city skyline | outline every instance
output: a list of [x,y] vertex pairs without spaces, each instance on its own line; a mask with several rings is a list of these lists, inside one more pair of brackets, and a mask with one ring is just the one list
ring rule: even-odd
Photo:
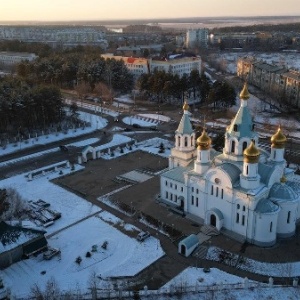
[[283,5],[281,0],[268,0],[264,1],[258,0],[250,0],[246,1],[234,0],[201,0],[189,0],[185,3],[177,0],[115,0],[111,2],[100,0],[88,0],[84,1],[74,0],[30,0],[26,1],[22,0],[11,0],[1,4],[0,17],[0,21],[59,21],[92,20],[123,20],[169,18],[214,17],[234,17],[239,16],[243,17],[260,16],[296,16],[300,15],[300,8],[298,0],[286,0]]

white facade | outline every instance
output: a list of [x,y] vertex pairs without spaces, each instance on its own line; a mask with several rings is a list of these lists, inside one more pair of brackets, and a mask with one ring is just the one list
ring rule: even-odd
[[202,63],[200,57],[187,57],[183,58],[174,59],[162,60],[149,60],[150,70],[152,74],[155,70],[160,71],[165,71],[166,73],[170,73],[174,75],[177,74],[180,78],[185,74],[189,76],[192,70],[197,70],[201,75],[201,67]]
[[[270,246],[275,244],[278,237],[289,237],[295,234],[296,222],[300,221],[300,178],[294,174],[292,170],[286,168],[286,162],[283,157],[286,138],[279,128],[277,133],[272,137],[272,156],[267,152],[258,149],[258,137],[254,130],[250,113],[247,104],[249,95],[246,85],[241,94],[241,107],[225,134],[225,144],[223,153],[219,153],[210,148],[211,141],[205,132],[197,139],[198,148],[192,147],[195,136],[191,128],[186,106],[184,108],[184,114],[175,135],[175,146],[172,150],[169,160],[169,170],[161,175],[160,199],[165,203],[177,207],[187,214],[195,216],[207,225],[213,226],[220,231],[224,229],[243,240],[261,246]],[[184,136],[185,145],[180,144]]]
[[188,30],[186,34],[186,44],[187,48],[190,48],[199,46],[205,48],[207,48],[208,42],[208,29],[206,28],[202,28],[200,29],[196,29]]
[[1,51],[0,54],[0,64],[5,65],[15,65],[23,61],[32,61],[36,59],[37,57],[36,55],[32,53],[18,52],[11,52]]

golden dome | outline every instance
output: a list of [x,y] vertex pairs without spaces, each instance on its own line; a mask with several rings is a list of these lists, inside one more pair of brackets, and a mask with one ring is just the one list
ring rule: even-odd
[[287,181],[286,177],[283,175],[280,180],[281,183],[286,183]]
[[196,149],[201,150],[208,150],[210,147],[211,143],[211,139],[207,134],[205,130],[206,129],[204,129],[201,135],[202,136],[199,136],[197,140],[198,148]]
[[244,86],[241,92],[240,93],[240,99],[244,100],[248,100],[250,97],[250,95],[248,89],[247,82],[245,82]]
[[280,125],[277,131],[271,138],[272,147],[277,148],[284,148],[285,144],[287,140],[286,136],[282,133],[281,129]]
[[188,101],[185,101],[183,107],[183,108],[184,111],[188,111],[189,110],[189,106],[187,102]]
[[254,143],[253,140],[250,145],[245,149],[243,153],[244,155],[244,161],[250,163],[257,163],[259,159],[260,153],[259,148],[258,150]]

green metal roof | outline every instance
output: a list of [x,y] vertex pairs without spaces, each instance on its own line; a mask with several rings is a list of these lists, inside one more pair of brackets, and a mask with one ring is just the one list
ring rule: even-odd
[[162,174],[162,175],[164,178],[168,178],[179,182],[184,183],[184,172],[188,171],[187,168],[183,167],[176,167],[176,168],[169,170]]
[[189,114],[184,113],[182,117],[178,127],[176,133],[185,134],[192,134],[194,131],[191,124],[190,119],[188,115]]
[[199,243],[199,239],[198,238],[195,234],[192,234],[190,235],[181,241],[180,240],[180,244],[184,244],[186,248],[187,249],[188,249],[194,246]]
[[[251,138],[257,135],[256,134],[256,133],[252,131],[253,126],[252,117],[247,106],[241,106],[232,122],[227,131],[227,133],[238,138],[247,137]],[[236,126],[236,131],[235,129]]]

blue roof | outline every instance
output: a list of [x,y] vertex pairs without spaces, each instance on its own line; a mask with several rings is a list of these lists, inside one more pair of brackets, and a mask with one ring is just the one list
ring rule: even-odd
[[269,181],[275,169],[275,165],[267,165],[262,163],[258,163],[258,172],[261,177],[261,182],[262,182],[266,185],[270,184],[269,183]]
[[178,127],[176,133],[185,134],[192,134],[194,131],[188,115],[187,113],[184,113],[182,117]]
[[270,190],[269,197],[277,200],[288,200],[292,201],[297,199],[297,195],[293,189],[288,185],[284,183],[274,183]]
[[264,199],[260,200],[256,207],[255,211],[261,213],[270,213],[275,212],[279,210],[279,206],[278,206],[271,201],[267,199]]
[[199,243],[199,239],[198,238],[195,234],[192,234],[190,235],[181,241],[180,242],[180,243],[185,245],[187,249],[188,249],[194,246]]
[[240,177],[241,171],[237,166],[231,163],[224,163],[220,165],[216,168],[223,170],[230,178],[232,184],[233,184],[237,181],[238,181]]
[[[227,131],[227,133],[238,138],[247,137],[251,138],[257,134],[252,131],[253,126],[252,117],[247,106],[241,106],[232,122]],[[237,127],[236,130],[235,129],[234,131],[235,127]]]

